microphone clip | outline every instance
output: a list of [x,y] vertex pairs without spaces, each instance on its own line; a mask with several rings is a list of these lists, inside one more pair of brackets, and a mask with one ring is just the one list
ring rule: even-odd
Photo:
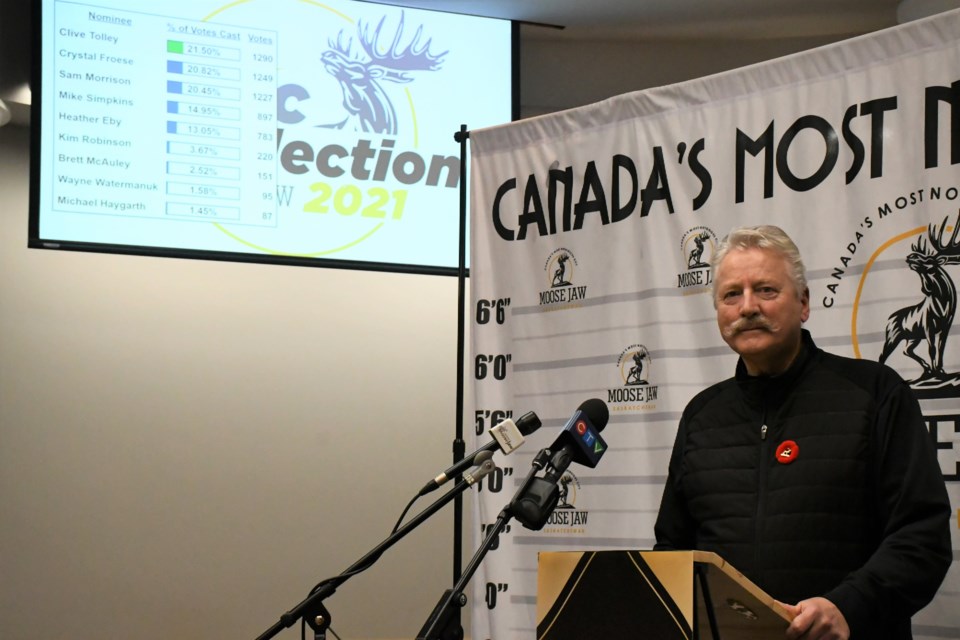
[[[463,479],[471,486],[479,481],[497,469],[496,465],[492,459],[492,453],[488,452],[482,452],[488,454],[482,462],[472,471],[463,475]],[[478,454],[475,459],[475,463],[477,463],[482,454]]]

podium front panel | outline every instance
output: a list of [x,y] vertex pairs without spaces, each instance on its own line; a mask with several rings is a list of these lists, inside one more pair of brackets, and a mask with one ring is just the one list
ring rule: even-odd
[[[708,607],[712,609],[718,640],[782,640],[788,621],[787,613],[768,596],[715,554],[699,552],[601,551],[597,552],[542,552],[539,557],[537,607],[537,640],[581,640],[601,637],[607,640],[646,638],[658,640],[688,640],[713,638]],[[705,589],[698,585],[697,571],[706,579]]]

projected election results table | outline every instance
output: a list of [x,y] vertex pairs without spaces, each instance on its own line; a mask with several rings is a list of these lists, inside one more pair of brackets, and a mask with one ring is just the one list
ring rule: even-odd
[[203,221],[262,226],[276,226],[276,99],[277,37],[275,32],[64,2],[56,6],[56,28],[65,45],[57,51],[53,95],[44,99],[54,111],[54,206],[57,211],[104,214],[175,221]]

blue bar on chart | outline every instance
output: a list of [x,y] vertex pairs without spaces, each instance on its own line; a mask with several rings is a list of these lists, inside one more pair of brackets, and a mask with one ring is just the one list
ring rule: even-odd
[[166,151],[167,195],[177,200],[167,205],[166,215],[201,220],[220,220],[260,226],[277,225],[275,190],[276,162],[276,37],[247,36],[224,43],[214,35],[198,35],[207,31],[173,25],[175,33],[190,34],[186,39],[170,38],[166,40]]
[[168,100],[167,112],[170,114],[181,114],[205,118],[235,121],[240,120],[242,111],[238,108],[182,101]]
[[189,143],[168,141],[166,147],[167,153],[171,155],[181,155],[206,159],[229,160],[240,160],[241,156],[239,147],[234,147],[191,142]]
[[189,196],[201,198],[215,198],[223,200],[240,200],[241,188],[210,184],[175,182],[167,181],[167,193],[172,195]]
[[217,138],[223,140],[230,140],[239,141],[241,138],[241,130],[235,127],[231,127],[209,124],[175,121],[167,121],[167,133],[185,136],[212,138]]
[[207,164],[199,162],[189,162],[169,161],[167,164],[167,173],[170,175],[176,175],[203,178],[209,178],[236,181],[239,181],[241,176],[239,168],[224,165],[212,164]]
[[165,211],[168,216],[175,217],[201,219],[220,221],[240,221],[240,208],[227,206],[206,204],[199,204],[183,202],[171,202],[167,203]]
[[218,100],[237,101],[241,100],[241,89],[223,85],[216,85],[192,82],[172,81],[167,81],[168,93],[185,95]]
[[241,69],[236,67],[229,67],[216,65],[192,63],[185,63],[182,61],[172,60],[168,60],[167,67],[167,73],[196,77],[237,81],[241,81]]

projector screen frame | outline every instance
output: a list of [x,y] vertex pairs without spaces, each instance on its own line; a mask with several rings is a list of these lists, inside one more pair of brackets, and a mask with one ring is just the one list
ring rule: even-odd
[[[47,161],[41,154],[43,115],[43,2],[31,2],[31,55],[31,86],[32,94],[30,136],[31,143],[30,164],[28,247],[36,249],[198,260],[344,269],[435,275],[458,276],[459,270],[457,263],[448,265],[420,264],[344,259],[285,254],[214,250],[71,240],[41,236],[40,223],[41,162]],[[501,20],[509,24],[510,38],[510,120],[519,118],[519,59],[520,52],[519,21]],[[449,133],[450,155],[460,155],[463,147],[454,140],[458,130],[452,129]],[[390,10],[405,9],[396,5],[356,0],[358,4],[373,4]],[[411,10],[435,13],[450,13],[416,7]],[[451,237],[451,243],[463,243],[466,239]],[[468,175],[461,175],[460,180],[467,180]],[[462,125],[470,127],[472,123],[466,122]],[[454,202],[459,198],[454,194]]]

